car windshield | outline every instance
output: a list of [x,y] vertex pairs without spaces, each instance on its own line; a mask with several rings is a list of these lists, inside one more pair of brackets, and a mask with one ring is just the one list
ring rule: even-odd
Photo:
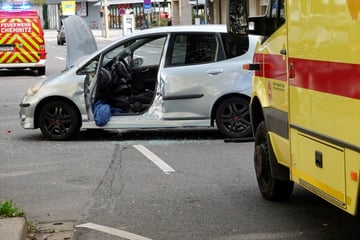
[[[161,47],[163,44],[164,40],[164,36],[162,35],[163,36],[150,37],[142,38],[129,41],[124,43],[120,45],[108,52],[104,55],[102,67],[103,66],[107,65],[112,59],[117,58],[121,58],[126,59],[130,64],[132,61],[132,59],[134,51],[150,42],[155,44],[156,46],[156,40],[161,39]],[[162,47],[158,49],[160,49],[160,51],[162,51]]]

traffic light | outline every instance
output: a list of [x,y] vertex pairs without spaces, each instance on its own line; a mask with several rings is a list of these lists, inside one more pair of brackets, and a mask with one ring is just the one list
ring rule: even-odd
[[99,12],[100,17],[103,17],[104,13],[104,10],[101,8]]

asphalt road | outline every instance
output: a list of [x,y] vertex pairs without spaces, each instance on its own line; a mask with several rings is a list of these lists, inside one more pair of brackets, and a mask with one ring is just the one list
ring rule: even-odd
[[[152,239],[162,240],[173,239],[185,240],[283,239],[360,239],[360,218],[349,215],[299,187],[295,187],[294,193],[290,201],[283,203],[265,201],[258,192],[252,162],[253,141],[225,142],[215,129],[193,129],[105,131],[82,131],[78,140],[60,142],[47,140],[41,135],[40,130],[25,130],[21,128],[19,119],[18,106],[25,91],[31,83],[42,77],[30,72],[0,72],[0,199],[13,199],[26,214],[28,220],[40,222],[51,222],[74,221],[77,226],[74,233],[74,238],[79,240]],[[65,46],[57,46],[54,37],[48,37],[47,44],[49,64],[47,70],[47,76],[61,71],[65,65]]]

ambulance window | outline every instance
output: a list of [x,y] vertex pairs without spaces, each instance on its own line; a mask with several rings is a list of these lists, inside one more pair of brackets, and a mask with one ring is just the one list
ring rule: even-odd
[[270,9],[269,13],[268,15],[270,19],[269,19],[271,23],[271,27],[270,34],[274,32],[279,28],[285,23],[285,1],[283,0],[271,0],[270,4],[268,5]]
[[282,25],[285,21],[285,1],[283,0],[281,0],[279,1],[280,5],[280,11],[279,16],[280,24]]

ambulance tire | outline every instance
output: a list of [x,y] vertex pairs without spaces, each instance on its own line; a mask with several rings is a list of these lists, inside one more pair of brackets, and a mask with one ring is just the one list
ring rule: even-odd
[[39,67],[38,69],[37,67],[38,75],[45,75],[46,71],[46,67]]
[[222,101],[216,111],[216,125],[218,129],[223,136],[227,138],[241,138],[250,137],[252,134],[252,130],[250,121],[249,102],[247,99],[238,97],[233,97]]
[[47,139],[52,140],[65,140],[73,138],[79,131],[81,124],[81,120],[80,116],[74,108],[73,106],[66,102],[58,100],[47,102],[41,109],[39,116],[39,126],[43,134]]
[[255,135],[254,165],[259,189],[263,197],[268,200],[277,201],[284,201],[288,200],[291,196],[293,189],[293,182],[288,180],[281,180],[274,178],[271,172],[269,153],[269,143],[268,139],[266,126],[264,121],[262,121],[257,128]]

